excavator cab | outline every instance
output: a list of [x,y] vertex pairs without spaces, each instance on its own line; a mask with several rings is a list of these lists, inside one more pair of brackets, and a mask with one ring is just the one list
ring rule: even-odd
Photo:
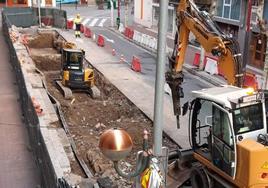
[[249,89],[244,89],[230,86],[211,88],[193,92],[195,99],[191,102],[190,113],[190,138],[193,152],[193,156],[201,165],[197,168],[192,168],[191,178],[193,187],[216,187],[211,183],[215,180],[225,187],[254,187],[268,185],[268,178],[265,178],[268,173],[268,166],[267,159],[268,153],[267,146],[267,129],[265,107],[265,101],[263,93],[248,93]]
[[61,81],[56,81],[57,84],[60,88],[63,93],[65,98],[67,99],[71,99],[72,97],[72,90],[74,91],[78,91],[87,92],[92,95],[94,96],[92,88],[94,87],[94,74],[93,69],[87,67],[84,63],[84,57],[85,53],[83,50],[79,49],[75,49],[63,48],[62,51],[62,65],[61,74],[62,78]]

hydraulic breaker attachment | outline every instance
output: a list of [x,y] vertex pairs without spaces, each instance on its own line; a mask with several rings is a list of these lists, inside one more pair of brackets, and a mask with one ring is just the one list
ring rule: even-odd
[[181,72],[168,71],[167,73],[166,71],[166,81],[169,85],[171,89],[172,95],[173,104],[174,114],[176,116],[177,120],[177,126],[178,130],[180,128],[180,124],[179,117],[181,114],[180,98],[183,98],[184,96],[183,89],[181,86],[181,85],[183,81],[183,73]]

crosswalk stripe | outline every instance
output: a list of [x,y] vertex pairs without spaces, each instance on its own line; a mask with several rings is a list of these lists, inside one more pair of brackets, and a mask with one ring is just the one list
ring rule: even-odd
[[93,20],[89,25],[89,26],[93,26],[97,23],[98,19],[99,18],[94,18]]
[[108,19],[102,19],[99,25],[97,26],[103,27],[104,22]]
[[86,25],[90,20],[90,18],[85,19],[82,23],[84,25]]

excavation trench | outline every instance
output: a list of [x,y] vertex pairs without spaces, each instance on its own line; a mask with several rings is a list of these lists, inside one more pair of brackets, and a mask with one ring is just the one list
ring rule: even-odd
[[[82,93],[74,93],[75,102],[71,103],[71,100],[65,100],[61,93],[56,86],[54,80],[60,78],[61,56],[58,49],[54,42],[59,40],[58,36],[52,33],[46,34],[46,36],[38,35],[29,38],[29,43],[28,45],[30,54],[35,63],[37,68],[42,71],[45,76],[49,93],[59,101],[69,128],[70,134],[76,144],[80,157],[82,157],[88,166],[93,172],[96,178],[109,176],[108,177],[118,184],[118,187],[130,187],[131,182],[120,178],[113,169],[111,162],[102,155],[98,147],[99,137],[107,129],[116,127],[126,130],[130,135],[132,137],[134,146],[130,156],[127,158],[122,167],[127,170],[134,166],[136,158],[136,152],[142,149],[143,140],[142,139],[143,130],[146,129],[150,132],[149,142],[151,147],[153,134],[152,121],[149,119],[114,86],[100,73],[96,69],[95,72],[96,85],[101,92],[101,97],[98,99],[92,99],[88,94]],[[84,175],[76,161],[70,158],[72,166],[72,172],[79,175],[84,176]],[[173,148],[178,147],[169,139],[165,137],[163,139],[163,145]]]

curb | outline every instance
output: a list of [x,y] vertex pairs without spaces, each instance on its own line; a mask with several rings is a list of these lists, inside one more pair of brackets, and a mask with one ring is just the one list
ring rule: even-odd
[[[192,74],[197,76],[206,81],[215,86],[220,86],[225,84],[227,84],[223,82],[225,81],[218,81],[211,76],[206,76],[199,73],[202,71],[195,70],[192,66],[185,64],[184,63],[183,67],[186,71]],[[147,51],[152,55],[155,57],[157,57],[157,51],[148,47],[144,46],[137,42],[132,40],[132,39],[127,38],[126,36],[114,29],[109,27],[107,27],[107,29],[114,33],[121,35],[119,36],[129,41],[130,42],[135,44]]]

